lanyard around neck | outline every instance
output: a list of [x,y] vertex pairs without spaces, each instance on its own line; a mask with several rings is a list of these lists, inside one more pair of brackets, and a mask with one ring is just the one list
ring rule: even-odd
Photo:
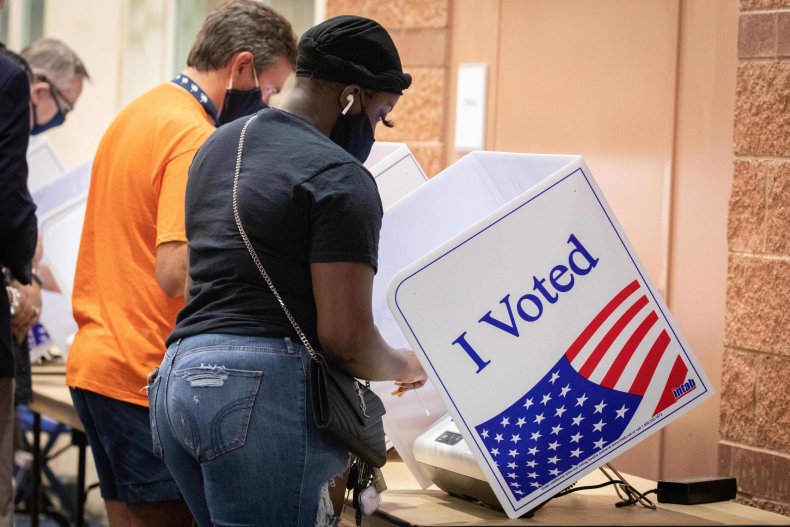
[[214,121],[214,125],[217,126],[218,122],[218,113],[215,106],[207,95],[197,84],[184,74],[180,74],[170,81],[183,88],[197,100],[206,112]]

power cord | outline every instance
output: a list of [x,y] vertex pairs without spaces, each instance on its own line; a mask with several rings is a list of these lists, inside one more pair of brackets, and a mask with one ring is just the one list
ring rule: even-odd
[[[634,505],[638,503],[649,509],[656,510],[656,505],[646,495],[657,493],[657,488],[642,493],[637,490],[613,467],[608,463],[598,469],[610,480],[599,484],[578,487],[575,483],[564,489],[526,513],[522,517],[529,518],[533,517],[535,512],[552,500],[578,491],[599,489],[609,486],[614,486],[617,493],[621,500],[614,505],[619,508]],[[619,477],[615,478],[604,469],[604,466],[608,467],[612,471]]]

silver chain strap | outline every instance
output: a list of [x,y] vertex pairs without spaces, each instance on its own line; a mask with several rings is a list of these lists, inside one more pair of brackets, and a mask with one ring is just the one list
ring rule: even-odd
[[249,118],[244,125],[240,135],[235,170],[232,198],[233,212],[236,224],[246,247],[261,275],[278,301],[286,316],[296,332],[299,338],[311,356],[313,360],[319,361],[318,356],[302,330],[288,309],[258,257],[242,225],[238,208],[238,183],[241,167],[243,147],[246,134],[249,125],[257,116],[257,114]]

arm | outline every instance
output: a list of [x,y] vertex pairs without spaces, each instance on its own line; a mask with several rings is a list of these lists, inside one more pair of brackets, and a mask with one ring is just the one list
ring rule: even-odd
[[349,374],[359,378],[371,380],[394,380],[411,388],[417,388],[425,383],[426,375],[412,351],[393,348],[385,342],[374,325],[371,304],[374,270],[366,264],[340,262],[342,263],[311,263],[311,273],[317,312],[318,335],[323,351]]
[[159,198],[157,216],[157,227],[155,275],[158,285],[169,297],[180,297],[184,295],[187,275],[187,248],[184,221],[184,204],[188,172],[195,150],[189,150],[173,158],[168,163],[164,173]]
[[168,296],[175,297],[184,296],[187,276],[187,244],[183,242],[168,242],[158,245],[156,253],[156,279],[159,286]]

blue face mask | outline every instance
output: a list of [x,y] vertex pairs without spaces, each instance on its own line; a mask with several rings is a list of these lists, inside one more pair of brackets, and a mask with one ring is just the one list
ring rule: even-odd
[[38,123],[36,106],[33,103],[34,124],[30,132],[31,135],[36,135],[55,127],[59,126],[65,122],[65,114],[62,109],[53,88],[50,85],[50,92],[56,106],[57,110],[56,114],[51,119],[45,123],[41,124]]
[[227,90],[222,109],[217,119],[217,127],[242,117],[256,113],[267,106],[262,99],[262,94],[258,82],[257,75],[253,65],[253,72],[255,83],[255,87],[247,90],[232,89],[232,77]]
[[337,119],[330,133],[330,139],[354,156],[363,164],[368,157],[375,141],[374,134],[367,112],[362,104],[362,110],[359,114],[352,116],[345,115],[350,105],[350,104]]

